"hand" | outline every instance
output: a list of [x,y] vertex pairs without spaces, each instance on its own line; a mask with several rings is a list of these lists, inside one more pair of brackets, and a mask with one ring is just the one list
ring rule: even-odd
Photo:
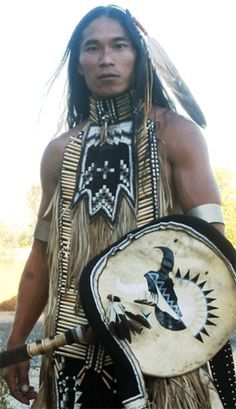
[[3,376],[8,385],[11,395],[16,399],[22,403],[29,405],[31,399],[35,399],[37,396],[37,394],[33,387],[29,385],[29,378],[28,374],[29,370],[29,361],[28,361],[15,365],[10,366],[4,370],[4,374]]

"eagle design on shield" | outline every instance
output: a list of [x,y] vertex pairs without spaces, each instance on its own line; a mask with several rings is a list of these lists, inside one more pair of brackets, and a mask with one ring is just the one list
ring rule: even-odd
[[[160,269],[156,271],[150,271],[144,274],[147,282],[149,294],[149,299],[138,299],[134,301],[137,303],[151,305],[155,308],[155,316],[160,325],[167,329],[174,331],[182,330],[186,328],[190,328],[195,338],[203,342],[201,334],[209,335],[205,327],[207,325],[216,325],[214,319],[220,318],[211,312],[218,307],[209,305],[217,299],[208,297],[209,294],[213,292],[213,289],[205,290],[203,289],[207,281],[198,283],[199,274],[191,278],[189,269],[186,275],[182,277],[179,268],[173,278],[170,277],[174,266],[174,256],[172,250],[167,247],[160,246],[158,247],[163,253],[163,258],[161,264]],[[192,320],[189,316],[192,315]]]

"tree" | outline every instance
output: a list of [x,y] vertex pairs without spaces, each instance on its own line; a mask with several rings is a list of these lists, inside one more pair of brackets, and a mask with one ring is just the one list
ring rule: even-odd
[[35,223],[39,206],[41,194],[41,187],[39,184],[35,183],[36,184],[32,184],[27,193],[27,205],[29,210],[30,216],[30,226],[32,227]]
[[15,232],[12,228],[8,223],[0,222],[0,238],[1,236],[0,245],[0,250],[2,249],[9,248],[13,248],[17,246],[17,241]]
[[214,171],[215,175],[221,194],[222,199],[223,211],[225,221],[226,233],[226,237],[230,240],[232,244],[236,247],[236,190],[235,181],[236,177],[233,171],[228,170],[221,168],[216,168]]

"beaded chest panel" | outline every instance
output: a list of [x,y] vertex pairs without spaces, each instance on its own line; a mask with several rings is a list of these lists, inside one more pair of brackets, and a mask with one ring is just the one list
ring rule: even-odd
[[115,224],[121,196],[125,194],[126,198],[130,201],[132,206],[135,204],[134,161],[132,130],[132,121],[128,122],[123,122],[115,126],[110,126],[107,139],[101,142],[100,137],[100,127],[92,125],[88,130],[81,157],[81,164],[78,170],[77,183],[73,199],[72,206],[76,205],[82,196],[87,195],[88,201],[88,212],[91,219],[101,213],[105,217],[110,225]]

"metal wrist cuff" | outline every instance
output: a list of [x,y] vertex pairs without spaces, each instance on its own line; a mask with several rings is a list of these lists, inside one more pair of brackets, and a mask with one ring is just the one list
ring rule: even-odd
[[36,223],[35,229],[34,230],[33,237],[39,240],[46,242],[48,242],[50,230],[50,222],[44,220],[39,218]]
[[186,212],[186,215],[200,218],[210,223],[217,223],[224,224],[224,220],[221,206],[217,204],[205,204],[198,206],[194,207]]

